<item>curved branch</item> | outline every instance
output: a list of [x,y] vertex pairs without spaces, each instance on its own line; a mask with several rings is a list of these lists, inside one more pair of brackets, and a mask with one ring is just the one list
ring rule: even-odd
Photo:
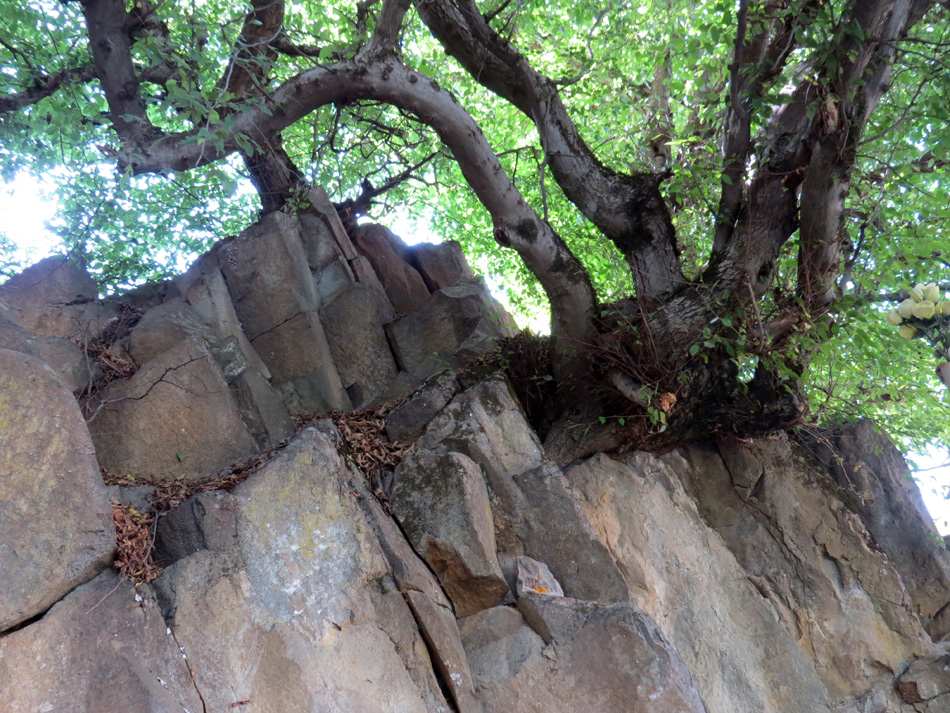
[[36,78],[32,87],[21,92],[0,97],[0,113],[14,111],[37,103],[46,97],[50,96],[63,87],[73,83],[85,83],[97,77],[96,72],[92,64],[80,67],[70,68]]
[[237,149],[234,135],[241,133],[254,139],[274,135],[322,105],[372,99],[386,102],[410,112],[435,130],[453,154],[470,186],[492,216],[497,243],[515,249],[532,273],[538,277],[552,305],[554,335],[565,348],[591,343],[596,300],[586,272],[551,226],[536,214],[508,177],[476,122],[451,94],[433,80],[406,67],[390,56],[368,63],[354,60],[327,67],[312,68],[284,83],[270,95],[267,112],[260,108],[235,114],[235,129],[219,149],[198,140],[194,131],[163,138],[155,144],[125,147],[119,154],[119,168],[127,167],[135,174],[185,170],[212,162]]
[[677,256],[674,230],[667,207],[658,189],[659,177],[650,174],[622,175],[603,165],[584,141],[558,95],[554,82],[536,72],[514,46],[491,28],[472,0],[417,0],[416,6],[420,16],[449,54],[456,58],[476,81],[512,104],[529,117],[537,127],[553,176],[569,200],[621,250],[632,268],[638,295],[649,301],[673,293],[685,282]]
[[[271,67],[278,51],[277,45],[283,33],[284,0],[252,0],[252,11],[247,15],[229,67],[219,86],[222,92],[227,92],[237,100],[253,97],[269,100],[265,93]],[[291,197],[305,186],[304,176],[284,149],[279,133],[261,134],[256,143],[256,149],[252,155],[243,152],[245,163],[261,198],[263,213],[280,210]],[[408,4],[408,0],[386,0],[380,11],[380,18],[372,39],[362,53],[362,58],[370,58],[390,51],[397,39]],[[235,111],[231,107],[227,113]]]

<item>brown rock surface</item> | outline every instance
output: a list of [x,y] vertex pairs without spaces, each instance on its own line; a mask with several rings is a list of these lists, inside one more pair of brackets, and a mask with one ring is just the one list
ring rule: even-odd
[[429,300],[429,293],[421,274],[407,262],[407,247],[400,238],[383,226],[374,224],[357,225],[351,237],[358,252],[370,262],[395,310],[399,315],[408,315],[422,307]]
[[374,530],[392,571],[396,585],[409,605],[416,623],[428,647],[433,667],[440,673],[442,683],[460,713],[481,713],[481,706],[474,694],[473,683],[454,614],[433,573],[412,549],[390,516],[386,515],[377,501],[363,487],[357,487],[361,506]]
[[233,380],[230,385],[241,419],[256,442],[259,449],[264,450],[289,437],[295,432],[296,426],[287,409],[276,391],[266,379],[253,369],[247,369]]
[[386,417],[386,432],[390,439],[398,443],[410,444],[416,440],[439,411],[446,406],[459,390],[458,382],[454,372],[446,371],[433,376],[413,394],[394,408]]
[[943,654],[915,661],[900,677],[896,687],[903,701],[913,706],[913,710],[922,713],[944,713],[950,710],[950,653]]
[[98,409],[89,424],[100,464],[112,474],[172,478],[182,475],[191,478],[208,474],[256,451],[257,446],[241,419],[230,391],[216,363],[201,344],[189,339],[154,359],[128,379],[113,383],[102,392]]
[[51,369],[33,357],[0,348],[0,632],[44,611],[61,597],[108,566],[116,548],[112,512],[86,427],[72,394],[59,381]]
[[248,340],[244,332],[219,265],[220,246],[226,243],[219,243],[217,248],[199,258],[186,273],[177,279],[177,286],[204,324],[223,342],[234,339],[238,343],[244,362],[265,378],[269,379],[271,375],[269,370]]
[[387,324],[395,320],[397,316],[391,301],[370,262],[363,255],[357,255],[349,264],[358,283],[371,289],[376,303],[376,310],[381,324]]
[[588,619],[590,615],[598,606],[595,602],[580,600],[530,592],[519,595],[516,603],[519,610],[530,627],[541,636],[546,645],[552,642],[561,644],[569,642]]
[[485,485],[479,467],[465,455],[451,452],[439,455],[426,451],[416,451],[397,467],[392,497],[392,505],[397,518],[415,550],[429,565],[439,578],[458,616],[468,616],[499,603],[511,594],[496,559],[491,510]]
[[[329,265],[341,258],[348,263],[348,259],[325,218],[311,213],[301,213],[297,218],[297,228],[307,259],[308,266],[313,273],[318,274]],[[350,257],[355,256],[355,252]]]
[[194,337],[200,340],[205,340],[211,336],[210,332],[202,323],[196,311],[182,298],[175,298],[146,311],[131,332],[129,340],[129,354],[139,365],[143,365],[187,338]]
[[324,188],[320,186],[312,186],[308,194],[308,198],[313,209],[318,215],[319,219],[323,221],[335,241],[337,246],[346,259],[352,262],[358,255],[344,227],[337,211]]

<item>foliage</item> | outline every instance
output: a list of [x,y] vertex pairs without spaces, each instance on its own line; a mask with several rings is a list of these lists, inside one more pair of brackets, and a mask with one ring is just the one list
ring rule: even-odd
[[[116,175],[117,138],[116,117],[97,78],[67,81],[39,99],[0,112],[0,165],[6,182],[21,174],[41,175],[56,186],[61,206],[54,227],[68,249],[84,254],[106,291],[175,272],[215,240],[240,230],[258,211],[249,169],[235,151],[252,157],[264,154],[264,140],[244,133],[230,138],[242,114],[268,110],[267,92],[304,71],[354,60],[376,27],[380,3],[287,1],[280,40],[307,51],[256,54],[240,41],[250,8],[220,0],[137,2],[126,8],[145,17],[132,45],[134,66],[159,78],[141,84],[149,122],[164,133],[185,132],[225,158],[186,170]],[[749,305],[741,282],[707,301],[712,316],[682,352],[684,369],[721,357],[747,384],[758,362],[797,377],[797,363],[808,367],[802,379],[813,419],[840,419],[866,414],[918,447],[950,440],[947,391],[933,375],[933,355],[921,340],[905,341],[882,320],[909,284],[950,282],[950,254],[947,250],[950,89],[950,11],[935,3],[898,46],[888,90],[860,132],[844,182],[847,197],[837,235],[843,247],[833,303],[816,307],[801,295],[799,230],[783,241],[770,280]],[[489,0],[479,5],[501,37],[513,43],[536,71],[557,81],[559,97],[599,162],[616,173],[666,173],[660,188],[675,227],[681,268],[689,284],[703,284],[713,267],[710,258],[723,189],[732,183],[722,150],[736,105],[729,92],[765,64],[745,66],[734,76],[738,16],[749,3],[720,0],[626,0],[551,3]],[[471,190],[456,156],[417,114],[383,101],[362,98],[323,104],[280,132],[283,148],[307,181],[325,186],[335,201],[359,201],[369,188],[389,187],[362,207],[371,219],[414,221],[436,235],[461,240],[472,262],[487,270],[522,316],[549,309],[536,274],[510,249],[500,247],[494,238],[498,221]],[[602,304],[634,293],[634,280],[619,248],[558,188],[533,119],[474,79],[414,11],[409,11],[397,47],[404,63],[450,90],[481,127],[501,165],[525,201],[561,236],[585,267]],[[758,90],[742,96],[754,145],[740,173],[747,183],[768,167],[768,136],[777,110],[794,103],[796,87],[813,92],[806,111],[835,113],[834,82],[857,50],[837,51],[848,42],[869,42],[853,18],[858,2],[774,2],[791,31],[790,52]],[[22,96],[91,61],[81,2],[0,0],[0,93]],[[249,74],[259,70],[265,84],[237,96],[222,83],[239,51],[248,53]],[[791,310],[803,316],[780,337],[765,332]],[[750,15],[749,35],[759,27]]]

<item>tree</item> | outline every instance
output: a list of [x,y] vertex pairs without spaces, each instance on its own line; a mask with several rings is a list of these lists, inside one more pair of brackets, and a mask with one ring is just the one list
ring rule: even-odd
[[[573,453],[650,435],[656,445],[724,430],[753,435],[798,423],[805,414],[828,416],[853,397],[925,440],[948,434],[907,409],[905,388],[927,389],[927,369],[909,379],[894,367],[862,378],[862,361],[899,343],[873,305],[906,297],[913,283],[937,282],[948,258],[940,246],[945,224],[948,4],[923,0],[739,0],[582,2],[554,7],[511,0],[370,0],[316,5],[305,0],[253,0],[241,10],[216,1],[37,0],[5,9],[0,30],[6,96],[0,100],[7,172],[58,170],[72,186],[64,223],[73,244],[90,245],[106,214],[166,222],[175,203],[234,228],[247,213],[228,211],[235,175],[245,173],[257,188],[262,212],[308,209],[300,198],[311,181],[353,196],[338,205],[347,219],[374,212],[374,200],[405,201],[443,226],[458,218],[474,252],[522,281],[526,270],[539,284],[551,311],[550,367],[558,416],[548,442]],[[100,262],[123,277],[153,249],[142,229],[98,243]],[[69,171],[69,163],[101,167],[105,159],[119,172],[119,184],[100,170]],[[409,193],[415,182],[440,211]],[[834,349],[849,347],[851,364],[843,366]],[[506,262],[509,248],[521,263]]]

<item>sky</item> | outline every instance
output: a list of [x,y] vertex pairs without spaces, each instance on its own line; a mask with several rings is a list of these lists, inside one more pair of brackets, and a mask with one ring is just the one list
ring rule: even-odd
[[[45,224],[55,216],[56,204],[43,198],[41,185],[34,180],[25,180],[21,178],[15,183],[0,187],[0,233],[4,234],[17,245],[16,257],[28,263],[37,261],[57,250],[58,237],[48,230]],[[946,453],[916,453],[911,456],[918,468],[914,475],[924,501],[934,518],[937,528],[941,534],[950,534],[950,501],[944,497],[950,484],[950,468]],[[416,224],[412,224],[406,219],[397,219],[389,225],[396,233],[406,237],[413,236],[407,242],[416,242],[423,240],[438,242],[438,238]],[[500,290],[492,290],[504,304],[504,297]],[[538,331],[539,325],[527,325]]]

